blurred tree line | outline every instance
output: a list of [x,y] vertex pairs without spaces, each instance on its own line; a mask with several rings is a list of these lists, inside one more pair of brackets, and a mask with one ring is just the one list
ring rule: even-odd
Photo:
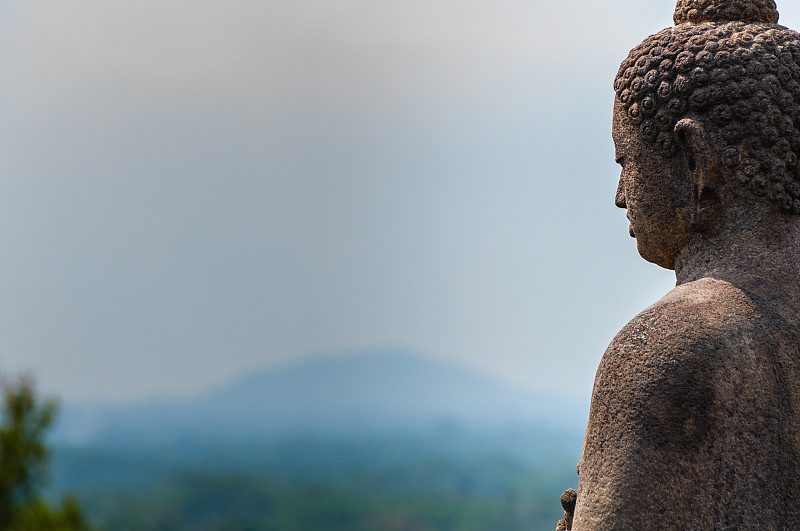
[[[239,468],[231,451],[218,447],[196,454],[204,463],[190,463],[170,469],[176,458],[163,451],[156,456],[143,454],[120,456],[117,462],[101,449],[75,449],[57,459],[70,461],[69,476],[78,479],[82,474],[96,479],[75,487],[92,522],[103,529],[133,531],[479,531],[527,531],[553,528],[563,514],[559,501],[560,492],[576,483],[574,462],[529,465],[502,454],[474,455],[464,459],[434,454],[423,447],[401,456],[382,450],[380,443],[311,443],[296,441],[280,448],[240,448],[244,464]],[[112,473],[120,483],[116,486],[101,474]],[[403,444],[388,443],[395,451],[403,451]],[[143,471],[154,476],[148,481],[138,474]]]
[[47,430],[53,422],[57,408],[55,402],[49,400],[41,402],[37,399],[30,379],[24,377],[16,382],[3,382],[0,386],[2,394],[2,406],[0,410],[0,529],[10,531],[91,531],[76,498],[66,496],[59,505],[54,506],[43,498],[42,492],[47,482],[49,451],[44,439]]

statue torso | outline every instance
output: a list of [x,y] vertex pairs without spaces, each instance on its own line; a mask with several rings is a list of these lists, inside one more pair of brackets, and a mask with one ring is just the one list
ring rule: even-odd
[[636,529],[800,529],[800,420],[800,329],[783,317],[776,305],[722,280],[703,279],[679,286],[631,321],[612,341],[598,369],[581,464],[579,493],[573,530]]

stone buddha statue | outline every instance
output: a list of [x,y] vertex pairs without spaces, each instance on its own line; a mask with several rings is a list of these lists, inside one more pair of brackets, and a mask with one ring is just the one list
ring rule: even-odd
[[579,472],[577,501],[561,528],[585,531],[618,530],[800,529],[800,164],[800,34],[779,25],[774,0],[678,0],[673,26],[647,38],[632,50],[616,75],[613,130],[617,161],[622,167],[615,203],[626,211],[639,253],[645,260],[675,271],[678,286],[633,319],[615,337],[603,357],[596,376]]

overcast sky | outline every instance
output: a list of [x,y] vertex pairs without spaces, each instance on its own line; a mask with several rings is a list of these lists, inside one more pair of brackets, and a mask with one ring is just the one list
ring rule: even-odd
[[[196,392],[225,383],[250,370],[345,350],[405,346],[436,358],[464,363],[515,385],[588,396],[601,354],[619,327],[674,284],[673,274],[639,259],[623,212],[612,206],[617,177],[609,135],[614,74],[630,48],[671,22],[674,1],[406,0],[4,0],[0,14],[0,369],[33,371],[42,388],[67,400],[128,400]],[[781,23],[800,28],[800,9],[783,0]]]

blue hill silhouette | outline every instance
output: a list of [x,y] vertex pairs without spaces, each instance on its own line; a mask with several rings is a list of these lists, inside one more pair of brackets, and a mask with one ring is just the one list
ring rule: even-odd
[[164,401],[125,407],[65,406],[54,437],[56,442],[71,444],[155,444],[190,440],[227,442],[284,439],[292,437],[315,437],[362,438],[366,436],[405,436],[451,430],[464,430],[476,433],[496,433],[517,430],[552,430],[578,433],[583,429],[586,404],[572,398],[540,395],[512,389],[476,372],[454,364],[440,362],[407,350],[383,350],[367,352],[339,353],[251,374],[217,390],[186,400]]

